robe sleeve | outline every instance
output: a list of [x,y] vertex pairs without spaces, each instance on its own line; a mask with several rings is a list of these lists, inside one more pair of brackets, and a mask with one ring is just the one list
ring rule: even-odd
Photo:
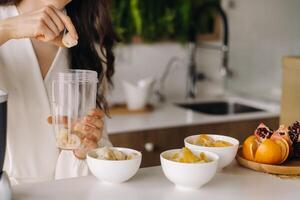
[[[55,179],[61,179],[77,177],[82,176],[86,176],[89,174],[89,170],[87,165],[86,160],[81,160],[75,157],[75,156],[72,151],[62,150],[58,158],[56,168],[55,175]],[[105,125],[102,138],[101,139],[98,143],[99,147],[108,146],[112,146],[111,142],[110,142],[108,137],[106,125]]]

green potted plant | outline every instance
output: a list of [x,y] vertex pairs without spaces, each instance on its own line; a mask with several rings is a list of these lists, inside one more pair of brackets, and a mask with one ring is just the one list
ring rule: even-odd
[[206,1],[213,1],[219,4],[219,0],[144,0],[113,0],[112,15],[113,21],[117,34],[119,35],[123,42],[128,43],[132,42],[136,43],[147,42],[174,41],[188,42],[191,27],[199,33],[209,33],[213,31],[214,27],[215,16],[212,11],[208,10],[201,14],[197,13],[197,9]]

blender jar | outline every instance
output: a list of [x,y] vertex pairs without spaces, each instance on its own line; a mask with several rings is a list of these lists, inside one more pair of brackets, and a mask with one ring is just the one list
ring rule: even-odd
[[81,133],[74,130],[74,126],[82,121],[84,116],[86,116],[90,110],[96,107],[97,86],[98,80],[97,76],[97,72],[89,70],[68,70],[63,72],[58,73],[55,79],[52,83],[52,123],[54,127],[56,136],[56,143],[58,147],[62,149],[71,150],[78,149],[82,147],[82,137]]

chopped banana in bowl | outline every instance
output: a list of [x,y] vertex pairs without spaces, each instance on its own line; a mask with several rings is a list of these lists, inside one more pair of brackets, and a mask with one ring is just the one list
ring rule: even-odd
[[219,156],[217,154],[207,151],[203,151],[193,150],[185,147],[181,149],[175,149],[169,150],[162,152],[160,156],[161,164],[163,172],[168,179],[175,184],[177,188],[197,189],[201,187],[212,179],[216,175],[219,160]]
[[176,153],[172,156],[171,156],[170,160],[183,163],[206,163],[211,161],[209,160],[204,152],[202,152],[197,155],[195,155],[192,151],[185,147],[180,150],[182,151]]
[[232,146],[234,145],[229,142],[222,140],[216,140],[211,137],[211,136],[205,134],[201,134],[196,138],[194,139],[193,144],[207,147],[223,147]]
[[124,182],[128,180],[135,175],[139,168],[141,163],[142,156],[141,152],[137,151],[133,149],[117,147],[103,147],[97,149],[91,150],[87,155],[87,163],[92,174],[97,177],[100,181],[114,183],[120,183]]
[[223,135],[209,134],[200,134],[198,135],[193,135],[188,137],[184,139],[185,147],[186,147],[192,150],[204,151],[208,151],[219,154],[220,159],[219,166],[219,170],[229,165],[234,159],[236,155],[239,145],[239,141],[235,138]]
[[111,147],[102,147],[104,148],[100,148],[91,153],[90,156],[92,156],[94,158],[102,160],[129,160],[133,158],[135,156],[137,156],[137,154],[131,153],[132,154],[125,153],[115,148]]

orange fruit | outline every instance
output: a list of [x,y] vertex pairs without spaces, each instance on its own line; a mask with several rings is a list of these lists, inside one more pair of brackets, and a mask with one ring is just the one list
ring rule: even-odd
[[281,145],[280,145],[276,142],[270,139],[267,139],[261,143],[257,149],[256,153],[255,154],[255,161],[260,163],[269,164],[279,164],[281,163],[283,159],[283,155]]
[[288,142],[284,139],[283,138],[281,139],[273,140],[280,146],[282,154],[282,159],[280,163],[280,164],[282,163],[288,158],[290,150],[289,151],[289,146]]
[[252,135],[250,136],[244,141],[243,147],[242,151],[243,149],[243,155],[246,159],[254,161],[255,159],[255,154],[259,145],[258,141],[256,137],[257,136]]

